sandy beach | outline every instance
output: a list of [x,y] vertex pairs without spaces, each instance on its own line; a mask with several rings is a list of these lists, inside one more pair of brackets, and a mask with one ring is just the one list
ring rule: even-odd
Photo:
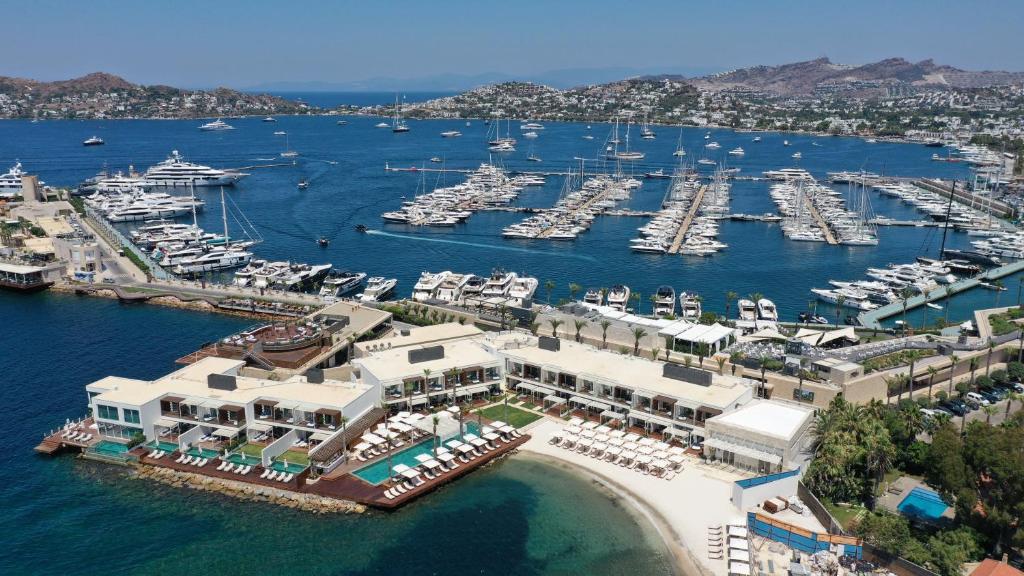
[[743,519],[743,513],[732,505],[730,500],[733,481],[741,477],[700,465],[696,459],[688,461],[672,481],[654,477],[548,444],[551,433],[561,428],[565,423],[547,420],[530,428],[531,440],[521,446],[519,457],[541,458],[589,475],[624,500],[631,502],[637,510],[652,522],[673,555],[678,573],[688,576],[722,574],[727,568],[725,560],[709,560],[707,552],[707,528]]

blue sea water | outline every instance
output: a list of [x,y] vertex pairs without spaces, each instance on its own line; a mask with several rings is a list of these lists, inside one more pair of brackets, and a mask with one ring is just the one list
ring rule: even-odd
[[0,555],[0,574],[91,574],[202,575],[287,574],[301,575],[478,574],[670,574],[669,554],[649,525],[638,520],[617,501],[572,474],[545,464],[515,458],[477,472],[397,513],[342,516],[321,516],[128,478],[125,468],[68,457],[37,457],[32,450],[46,431],[84,413],[86,402],[84,384],[111,374],[148,380],[174,369],[174,360],[208,341],[248,325],[248,320],[146,305],[124,305],[111,300],[46,293],[26,295],[0,291],[0,348],[6,352],[0,398],[8,414],[1,420],[0,501],[5,526]]
[[[434,120],[409,122],[412,130],[404,135],[373,127],[378,118],[353,117],[342,127],[333,118],[300,116],[263,124],[259,118],[230,120],[236,131],[200,133],[197,121],[0,121],[0,167],[18,160],[50,184],[73,185],[102,169],[148,168],[176,148],[192,160],[217,167],[244,168],[252,174],[227,192],[229,209],[239,209],[265,241],[254,249],[259,258],[332,263],[337,267],[399,278],[398,293],[407,296],[422,270],[448,270],[486,274],[497,266],[557,282],[552,299],[567,297],[570,282],[593,288],[624,282],[645,297],[663,283],[703,295],[705,309],[723,311],[725,292],[760,293],[775,301],[784,319],[794,319],[811,301],[810,287],[825,287],[829,279],[862,279],[866,267],[913,261],[917,255],[937,255],[942,231],[936,228],[882,227],[878,247],[831,246],[785,240],[776,224],[723,221],[720,238],[730,247],[711,259],[631,253],[629,243],[646,219],[634,217],[601,217],[575,242],[505,240],[499,230],[525,215],[505,212],[478,213],[454,229],[418,229],[382,223],[379,215],[415,195],[418,186],[461,182],[461,174],[385,173],[384,166],[432,166],[427,159],[440,156],[450,168],[473,168],[491,159],[512,169],[563,171],[583,158],[597,158],[610,127],[602,124],[548,123],[535,141],[521,140],[517,153],[490,158],[485,143],[488,126],[481,121]],[[762,143],[752,143],[752,134],[714,128],[710,136],[722,146],[716,154],[747,176],[796,164],[790,154],[801,151],[800,165],[823,179],[827,171],[865,170],[902,176],[968,177],[966,165],[931,161],[933,149],[918,145],[776,133],[762,133]],[[644,163],[633,168],[638,174],[656,168],[671,169],[680,129],[657,126],[658,139],[633,144],[647,153]],[[732,193],[732,212],[761,213],[774,210],[765,181],[736,181]],[[948,320],[965,319],[973,308],[1015,298],[1015,294],[977,290],[954,297]],[[667,188],[667,180],[649,180],[622,206],[642,210],[658,209]],[[545,208],[556,201],[562,186],[561,177],[549,177],[545,187],[525,189],[515,204]],[[897,199],[870,194],[875,213],[901,219],[922,217]],[[206,189],[196,192],[209,203],[199,222],[210,231],[222,229],[219,191]],[[691,157],[702,157],[705,130],[683,129],[682,142]],[[287,130],[290,147],[301,154],[294,164],[270,168],[247,168],[278,163],[285,143],[274,131]],[[968,247],[970,238],[956,231],[947,238],[947,247]],[[939,314],[924,307],[909,316],[916,325]],[[106,146],[83,148],[81,141],[95,133],[106,140]],[[748,152],[739,160],[725,153],[738,145]],[[464,137],[444,139],[438,133],[456,128]],[[526,162],[531,145],[543,163]],[[371,226],[373,234],[357,234],[356,224]],[[332,240],[326,249],[316,245],[320,235]],[[597,160],[584,164],[587,171],[603,168]],[[302,177],[311,183],[306,191],[295,188]],[[831,308],[821,303],[818,312],[832,317]],[[1016,288],[1016,277],[1005,283]]]

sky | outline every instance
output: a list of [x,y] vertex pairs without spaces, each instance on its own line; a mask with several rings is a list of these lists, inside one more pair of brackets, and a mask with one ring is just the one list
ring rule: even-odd
[[183,0],[122,1],[106,0],[0,0],[5,30],[0,37],[0,75],[50,80],[76,77],[94,71],[111,72],[136,83],[196,87],[226,86],[240,88],[275,82],[349,82],[371,78],[419,78],[447,74],[474,75],[493,73],[528,76],[554,70],[608,67],[690,74],[718,71],[759,64],[780,64],[828,56],[834,62],[857,64],[898,56],[914,61],[926,59],[967,69],[1024,70],[1024,48],[1019,37],[1024,28],[1024,0],[859,0],[721,0],[686,1],[522,0],[345,1]]

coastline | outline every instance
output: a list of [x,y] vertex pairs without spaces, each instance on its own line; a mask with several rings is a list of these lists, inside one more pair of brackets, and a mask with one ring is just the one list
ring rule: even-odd
[[698,560],[691,550],[685,546],[683,540],[669,521],[648,501],[628,488],[600,473],[577,465],[571,461],[548,454],[534,451],[525,445],[512,457],[530,459],[563,469],[584,477],[597,484],[615,496],[631,505],[633,513],[646,519],[661,538],[669,552],[674,573],[684,576],[712,576],[714,573]]

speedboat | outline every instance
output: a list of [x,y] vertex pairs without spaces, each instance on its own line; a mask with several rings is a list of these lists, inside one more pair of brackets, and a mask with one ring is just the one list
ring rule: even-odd
[[774,322],[778,322],[778,312],[773,302],[765,298],[761,298],[756,302],[757,316],[759,320]]
[[536,278],[522,276],[524,277],[517,277],[514,281],[508,292],[508,296],[516,301],[520,306],[524,305],[531,300],[539,284]]
[[648,179],[669,179],[672,177],[670,174],[666,174],[663,169],[660,168],[654,171],[645,173],[644,177]]
[[332,271],[329,276],[324,281],[319,294],[323,299],[332,300],[356,290],[366,276],[366,273],[343,271]]
[[440,133],[441,136],[446,138],[450,138],[459,137],[462,135],[461,132],[454,130],[450,130],[448,131],[444,131]]
[[756,320],[757,317],[756,306],[754,302],[748,299],[741,299],[737,301],[738,319],[742,321],[748,321],[752,322]]
[[105,144],[104,140],[97,136],[93,136],[83,141],[83,146],[99,146]]
[[601,290],[595,288],[591,288],[586,291],[583,301],[586,303],[600,306],[603,302],[603,294]]
[[695,322],[699,320],[702,313],[701,299],[696,293],[686,292],[682,292],[679,297],[681,310],[681,315],[684,320]]
[[451,271],[444,271],[439,273],[423,272],[414,287],[412,294],[412,299],[416,301],[425,301],[434,299],[441,284],[451,275]]
[[216,120],[202,125],[198,128],[202,131],[222,131],[233,130],[234,127],[226,123],[220,119]]
[[736,149],[730,150],[728,154],[736,156],[741,156],[745,155],[745,152],[742,147],[737,147]]
[[268,116],[269,117],[265,117],[262,121],[268,123],[276,122],[276,120],[274,117]]

